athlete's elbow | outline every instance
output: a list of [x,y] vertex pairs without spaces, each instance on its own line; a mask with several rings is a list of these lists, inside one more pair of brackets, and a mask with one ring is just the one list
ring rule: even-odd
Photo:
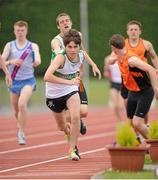
[[156,69],[151,66],[149,66],[148,70],[147,68],[148,73],[156,74]]
[[41,61],[35,61],[33,64],[34,67],[36,67],[40,65],[41,63]]

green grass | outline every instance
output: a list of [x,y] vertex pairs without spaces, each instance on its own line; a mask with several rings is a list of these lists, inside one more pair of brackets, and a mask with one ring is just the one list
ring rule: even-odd
[[114,171],[108,170],[103,174],[105,180],[106,179],[130,179],[128,178],[133,179],[156,179],[154,176],[154,172],[149,170],[145,171],[147,170],[144,170],[140,172],[124,172]]
[[89,85],[89,94],[88,92],[89,105],[96,106],[104,106],[108,104],[109,98],[109,85],[108,81],[104,79],[100,80],[95,79],[91,79]]
[[[108,80],[104,78],[101,80],[99,80],[95,78],[96,79],[90,79],[90,80],[87,86],[89,86],[85,89],[87,90],[89,106],[94,106],[92,107],[99,106],[107,106],[110,99],[109,88],[109,84]],[[33,94],[31,98],[31,105],[34,106],[45,106],[45,85],[44,81],[40,78],[38,78],[37,81],[37,89]],[[5,84],[4,77],[3,80],[1,78],[0,83],[0,107],[3,106],[10,106],[10,102],[9,95],[7,88]],[[85,85],[86,87],[86,83],[84,83]]]
[[[91,79],[89,83],[88,92],[87,91],[89,103],[90,106],[105,106],[108,104],[109,96],[109,90],[108,81],[104,80],[105,79],[99,80],[95,79]],[[43,80],[39,78],[38,80],[37,78],[37,89],[33,94],[31,98],[31,105],[34,106],[45,106],[45,84]],[[0,87],[1,91],[0,92],[0,107],[3,106],[10,106],[10,103],[9,94],[4,80],[1,80]]]

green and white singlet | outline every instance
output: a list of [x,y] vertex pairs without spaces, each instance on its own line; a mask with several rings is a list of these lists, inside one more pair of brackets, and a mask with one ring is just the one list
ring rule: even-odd
[[[71,79],[75,78],[80,67],[84,60],[84,55],[81,51],[80,53],[79,51],[78,56],[79,57],[78,62],[75,63],[70,61],[67,57],[65,53],[65,55],[63,55],[65,60],[64,67],[60,69],[56,70],[57,71],[53,74],[61,78],[66,79]],[[78,86],[76,85],[70,85],[66,84],[54,83],[46,82],[46,97],[49,98],[58,98],[68,94],[74,91],[78,91]]]

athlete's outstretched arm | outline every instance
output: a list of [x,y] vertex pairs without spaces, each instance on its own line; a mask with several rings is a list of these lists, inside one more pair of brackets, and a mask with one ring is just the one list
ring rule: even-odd
[[7,68],[5,63],[0,53],[0,64],[4,72],[6,77],[5,76],[6,82],[6,84],[9,88],[12,84],[12,80]]
[[64,56],[62,54],[58,54],[55,58],[53,62],[52,60],[51,63],[46,71],[45,75],[44,76],[44,81],[46,81],[52,83],[66,84],[71,85],[78,85],[79,87],[80,82],[80,78],[78,77],[75,78],[70,80],[61,78],[54,75],[55,71],[61,67],[63,67],[64,63]]
[[86,51],[82,51],[84,54],[85,58],[89,65],[90,64],[92,66],[92,70],[95,77],[98,73],[98,78],[101,79],[101,73],[99,69],[92,59],[90,58]]
[[135,67],[144,71],[149,75],[150,81],[154,91],[155,95],[155,96],[158,100],[158,79],[156,73],[156,69],[154,68],[150,65],[142,61],[140,58],[134,56],[128,59],[128,63],[130,67]]

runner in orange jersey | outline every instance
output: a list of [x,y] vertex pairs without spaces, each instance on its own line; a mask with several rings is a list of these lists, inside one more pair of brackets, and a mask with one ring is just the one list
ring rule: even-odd
[[[146,62],[148,61],[147,58],[147,56],[150,56],[152,63],[157,70],[158,68],[158,60],[157,55],[153,47],[152,43],[148,41],[141,38],[140,37],[140,36],[142,32],[142,25],[139,21],[133,20],[131,21],[129,21],[127,25],[127,33],[128,37],[125,41],[125,45],[127,49],[133,52],[142,60]],[[128,90],[123,86],[121,90],[121,94],[125,101],[125,105],[126,103],[128,94]],[[145,123],[147,124],[149,120],[148,119],[148,113],[145,118]]]
[[110,42],[112,52],[109,58],[109,60],[111,64],[116,62],[117,60],[120,69],[123,80],[123,85],[128,89],[127,110],[127,115],[129,119],[131,119],[133,125],[135,129],[139,131],[141,135],[145,138],[147,138],[148,129],[147,128],[144,122],[144,118],[149,111],[153,98],[154,94],[154,92],[157,99],[158,97],[158,80],[156,74],[156,69],[142,60],[137,55],[130,51],[125,47],[125,41],[122,35],[116,34],[111,37]]

